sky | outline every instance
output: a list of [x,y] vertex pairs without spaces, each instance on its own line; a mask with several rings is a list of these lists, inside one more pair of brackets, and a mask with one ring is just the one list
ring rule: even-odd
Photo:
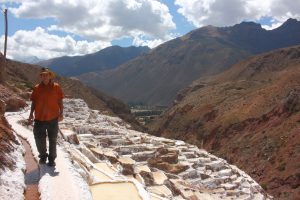
[[[246,21],[251,21],[262,24],[263,28],[270,30],[279,26],[290,17],[300,20],[300,0],[0,0],[0,9],[8,9],[9,28],[7,56],[12,59],[26,61],[36,58],[45,60],[56,57],[65,56],[83,55],[96,52],[109,46],[118,45],[123,47],[132,46],[147,46],[154,48],[162,43],[185,34],[194,29],[209,25],[221,27],[230,26]],[[4,40],[4,15],[0,16],[0,51],[3,52]]]

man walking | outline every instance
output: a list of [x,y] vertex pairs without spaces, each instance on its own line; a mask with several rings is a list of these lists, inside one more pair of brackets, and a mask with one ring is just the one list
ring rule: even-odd
[[[42,68],[40,74],[41,82],[35,86],[32,93],[30,98],[32,102],[30,115],[28,120],[30,124],[34,121],[34,126],[33,131],[35,139],[37,149],[39,153],[39,164],[45,164],[48,156],[48,166],[55,166],[55,158],[57,157],[56,150],[56,144],[58,132],[58,121],[63,121],[63,93],[61,88],[59,84],[53,82],[54,74],[47,68]],[[46,137],[48,136],[49,143],[49,155],[47,152]]]

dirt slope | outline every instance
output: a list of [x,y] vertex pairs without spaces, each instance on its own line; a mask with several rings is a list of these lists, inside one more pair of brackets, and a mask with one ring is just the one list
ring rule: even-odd
[[150,127],[154,134],[188,141],[206,149],[226,159],[244,170],[260,183],[267,191],[280,199],[299,199],[300,171],[300,73],[300,46],[279,50],[253,57],[234,66],[229,70],[217,76],[197,80],[190,86],[178,94],[176,104],[172,107]]

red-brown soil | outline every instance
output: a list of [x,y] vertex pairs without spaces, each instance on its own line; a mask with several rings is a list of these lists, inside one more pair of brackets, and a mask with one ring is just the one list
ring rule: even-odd
[[39,197],[40,195],[38,191],[39,175],[39,168],[37,163],[33,156],[30,145],[29,146],[28,142],[21,138],[19,138],[25,148],[25,154],[24,158],[26,163],[25,184],[26,184],[25,194],[25,200],[39,200]]
[[0,84],[0,98],[2,101],[0,104],[0,153],[0,167],[2,170],[5,166],[6,167],[12,168],[15,164],[13,160],[8,156],[7,155],[9,152],[13,150],[12,144],[18,144],[18,143],[8,123],[3,115],[3,111],[5,110],[4,106],[5,98],[9,96],[13,93],[11,91]]

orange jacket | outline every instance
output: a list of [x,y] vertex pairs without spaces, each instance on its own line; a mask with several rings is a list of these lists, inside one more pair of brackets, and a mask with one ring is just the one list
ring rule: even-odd
[[35,107],[34,106],[35,119],[38,120],[43,121],[47,121],[55,119],[59,117],[60,111],[59,103],[63,98],[64,96],[61,88],[59,84],[51,82],[47,85],[41,83],[35,86],[32,93],[30,98],[33,103],[34,103]]

